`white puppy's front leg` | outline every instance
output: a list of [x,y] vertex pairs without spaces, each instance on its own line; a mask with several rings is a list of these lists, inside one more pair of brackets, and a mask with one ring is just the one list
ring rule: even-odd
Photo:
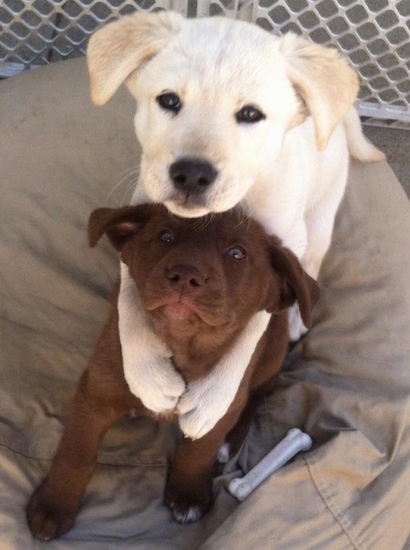
[[124,375],[131,392],[138,397],[147,408],[157,413],[173,410],[186,388],[184,380],[174,367],[171,360],[172,353],[160,339],[154,333],[147,318],[141,303],[138,291],[126,265],[121,261],[121,285],[118,299],[119,333],[122,352]]
[[181,429],[185,436],[196,440],[209,432],[228,410],[237,392],[242,379],[257,345],[269,322],[270,316],[265,310],[255,314],[229,352],[213,369],[209,375],[202,379],[189,383],[187,390],[178,403],[178,410],[180,414],[179,423]]

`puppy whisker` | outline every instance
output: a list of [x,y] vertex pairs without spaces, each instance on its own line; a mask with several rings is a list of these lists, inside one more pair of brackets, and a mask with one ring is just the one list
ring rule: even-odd
[[136,165],[125,170],[122,175],[118,182],[112,189],[106,197],[105,202],[107,203],[112,196],[124,185],[125,189],[121,199],[120,204],[123,204],[126,196],[130,196],[138,181],[140,170],[140,165]]
[[207,215],[199,218],[195,221],[194,226],[194,230],[199,231],[201,231],[205,229],[212,221],[214,219],[215,215],[214,213],[211,213]]

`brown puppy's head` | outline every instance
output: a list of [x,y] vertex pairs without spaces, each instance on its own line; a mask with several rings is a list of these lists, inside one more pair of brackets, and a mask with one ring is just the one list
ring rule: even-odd
[[318,285],[304,272],[295,256],[288,250],[282,247],[276,237],[268,237],[260,225],[236,209],[223,213],[195,219],[181,218],[169,213],[162,205],[145,204],[117,209],[102,208],[95,210],[91,215],[89,223],[89,242],[93,247],[105,232],[115,248],[121,252],[122,261],[127,265],[139,291],[143,306],[156,325],[195,334],[199,330],[234,330],[244,326],[254,313],[263,310],[273,313],[278,313],[298,301],[303,321],[307,327],[311,325],[311,311],[318,297]]

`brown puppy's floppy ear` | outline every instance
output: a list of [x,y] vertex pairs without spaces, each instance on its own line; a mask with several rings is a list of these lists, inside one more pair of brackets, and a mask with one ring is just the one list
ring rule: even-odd
[[345,59],[340,55],[336,49],[322,46],[311,43],[293,33],[288,33],[281,38],[280,51],[285,55],[286,71],[293,85],[301,97],[313,119],[318,150],[325,149],[335,126],[343,117],[355,101],[359,88],[358,76]]
[[126,242],[134,235],[140,231],[152,215],[152,208],[148,205],[141,205],[137,206],[125,207],[116,209],[110,208],[100,208],[93,211],[90,216],[88,226],[88,230],[89,246],[94,247],[103,234],[107,234],[111,243],[116,250],[121,251]]
[[[279,306],[282,310],[291,306],[297,301],[304,325],[308,328],[311,326],[311,315],[314,307],[319,298],[319,287],[316,281],[305,272],[296,256],[288,249],[281,246],[276,238],[269,237],[270,245],[269,251],[270,255],[270,262],[276,274],[279,276],[281,285],[280,288]],[[273,307],[277,310],[277,302]]]
[[91,86],[91,93],[92,101],[99,106],[107,102],[132,72],[158,53],[180,29],[184,18],[176,13],[163,11],[155,13],[136,13],[122,18],[105,26],[94,33],[89,42],[87,50],[87,57]]

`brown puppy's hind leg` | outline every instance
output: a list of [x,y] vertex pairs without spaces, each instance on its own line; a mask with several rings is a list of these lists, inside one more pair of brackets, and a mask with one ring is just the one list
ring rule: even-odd
[[112,407],[110,403],[101,403],[89,390],[87,370],[80,380],[73,401],[66,429],[52,463],[50,471],[46,478],[34,492],[27,506],[27,519],[33,536],[44,541],[50,540],[67,532],[72,526],[76,518],[82,497],[89,479],[95,467],[98,448],[101,440],[107,430],[115,421],[120,416],[121,412]]
[[219,451],[218,458],[219,462],[226,463],[238,453],[247,435],[253,420],[258,409],[263,402],[264,396],[260,394],[251,394],[248,402],[237,422],[227,435],[225,441],[225,442]]
[[72,527],[78,512],[83,494],[95,467],[99,445],[109,427],[121,416],[131,409],[136,409],[143,414],[147,412],[139,399],[132,395],[124,378],[121,357],[121,348],[119,340],[117,309],[113,307],[91,358],[87,369],[80,378],[71,406],[66,428],[59,445],[48,475],[31,496],[26,510],[28,523],[33,536],[44,541],[50,540],[65,533]]

